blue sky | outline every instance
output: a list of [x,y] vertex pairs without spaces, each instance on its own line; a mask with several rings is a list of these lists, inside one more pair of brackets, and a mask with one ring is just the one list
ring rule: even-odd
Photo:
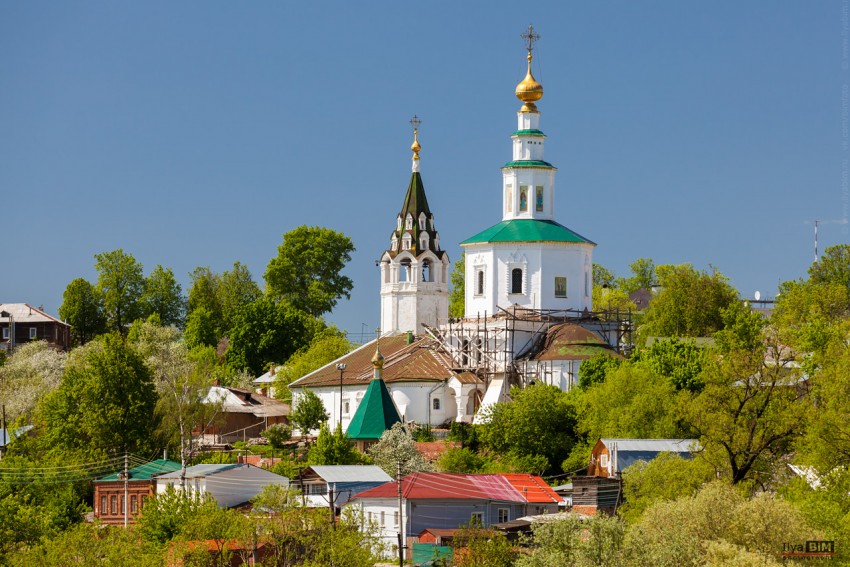
[[[378,273],[374,263],[386,246],[410,176],[410,116],[421,116],[422,176],[444,249],[456,260],[460,241],[501,220],[501,165],[508,161],[518,106],[512,90],[524,74],[525,54],[519,34],[532,22],[543,37],[535,52],[535,76],[543,85],[541,129],[548,135],[546,158],[557,167],[556,220],[598,243],[593,259],[621,275],[636,257],[720,269],[744,296],[774,296],[777,282],[804,276],[813,255],[813,220],[846,221],[848,212],[848,2],[533,2],[389,2],[172,1],[110,2],[2,2],[0,13],[0,301],[39,304],[55,314],[67,283],[77,276],[95,280],[93,254],[121,247],[151,270],[158,264],[172,268],[185,286],[196,265],[223,271],[238,259],[248,265],[259,282],[284,233],[301,224],[328,226],[350,235],[358,249],[345,272],[356,282],[351,301],[342,301],[328,320],[354,333],[377,327],[379,316]],[[822,224],[819,248],[847,241],[848,224]]]

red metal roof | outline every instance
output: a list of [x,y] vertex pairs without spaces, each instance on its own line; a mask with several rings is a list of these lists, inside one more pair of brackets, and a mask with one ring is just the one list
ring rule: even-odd
[[563,500],[541,477],[529,474],[504,474],[505,479],[522,495],[528,503],[549,503],[554,502],[559,503]]
[[[452,499],[475,500],[493,500],[515,502],[524,502],[523,497],[503,475],[496,474],[484,475],[421,472],[408,475],[402,479],[402,496],[407,499]],[[360,493],[355,498],[360,499],[397,497],[398,492],[397,483],[392,481]]]

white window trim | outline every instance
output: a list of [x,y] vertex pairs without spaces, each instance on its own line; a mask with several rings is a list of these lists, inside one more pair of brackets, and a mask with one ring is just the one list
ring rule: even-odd
[[29,336],[30,340],[37,339],[37,328],[35,327],[30,327],[29,330]]
[[8,340],[10,335],[10,331],[9,327],[4,327],[3,330],[3,338],[4,340]]

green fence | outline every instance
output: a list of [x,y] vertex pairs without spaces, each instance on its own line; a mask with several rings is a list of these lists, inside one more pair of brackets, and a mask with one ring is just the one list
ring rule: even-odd
[[453,558],[453,551],[451,547],[443,546],[438,546],[428,543],[413,543],[413,549],[412,558],[414,565],[419,565],[433,559],[438,558],[446,559],[450,566]]

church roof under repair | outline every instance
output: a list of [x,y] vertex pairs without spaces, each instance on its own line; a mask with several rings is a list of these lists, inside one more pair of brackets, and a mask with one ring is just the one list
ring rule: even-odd
[[519,242],[551,242],[596,244],[555,221],[530,219],[514,219],[516,220],[503,221],[461,242],[461,246],[480,243]]

